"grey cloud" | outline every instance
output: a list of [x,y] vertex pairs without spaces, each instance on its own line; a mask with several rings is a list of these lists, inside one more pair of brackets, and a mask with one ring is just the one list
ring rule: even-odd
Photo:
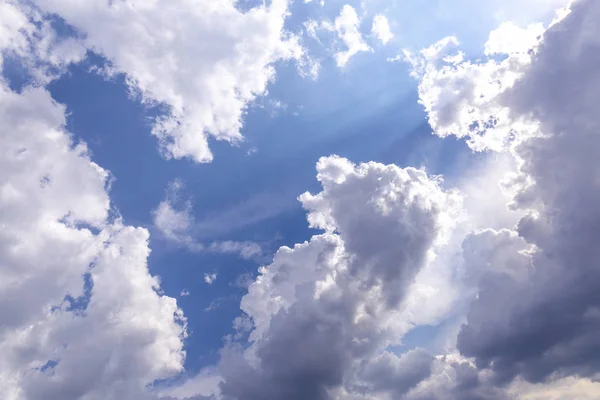
[[515,207],[527,212],[517,227],[518,235],[537,248],[532,257],[533,272],[522,282],[505,272],[489,272],[482,278],[478,299],[473,303],[467,322],[458,336],[458,346],[463,355],[475,358],[479,367],[492,369],[499,384],[509,382],[518,375],[532,382],[540,382],[548,378],[567,375],[592,376],[600,371],[600,291],[600,250],[597,244],[600,239],[600,214],[597,209],[600,199],[600,177],[598,173],[598,158],[600,123],[597,107],[600,101],[600,24],[600,2],[581,0],[574,3],[568,16],[545,33],[543,41],[521,80],[501,97],[501,101],[510,108],[513,116],[528,115],[539,122],[539,130],[545,136],[528,139],[516,148],[517,157],[522,161],[521,173],[531,184],[521,186],[515,196]]
[[321,159],[317,165],[318,176],[324,190],[316,195],[305,194],[299,197],[307,211],[310,225],[326,231],[303,244],[280,249],[271,265],[261,269],[261,274],[249,288],[249,293],[242,301],[242,308],[254,321],[254,329],[250,336],[250,347],[243,352],[235,348],[225,349],[220,368],[224,380],[220,389],[226,399],[250,400],[289,399],[330,399],[343,392],[350,396],[374,395],[395,398],[404,394],[429,375],[433,358],[421,349],[399,356],[383,350],[401,337],[403,327],[394,325],[400,313],[399,307],[416,275],[427,262],[426,253],[435,249],[437,239],[454,223],[447,217],[459,211],[460,201],[456,194],[445,192],[421,170],[371,163],[356,165],[336,156]]

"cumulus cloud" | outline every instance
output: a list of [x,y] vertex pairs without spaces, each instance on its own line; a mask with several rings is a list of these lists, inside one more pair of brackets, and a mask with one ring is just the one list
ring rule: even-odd
[[208,5],[202,2],[179,0],[131,0],[115,2],[96,0],[83,2],[72,0],[34,0],[46,12],[58,14],[82,34],[85,46],[105,56],[112,63],[108,71],[126,74],[128,85],[145,103],[166,105],[169,111],[154,122],[153,133],[159,140],[165,156],[176,158],[188,157],[197,162],[209,162],[213,159],[208,143],[209,138],[235,143],[242,140],[241,129],[246,108],[254,99],[265,94],[268,85],[275,77],[274,63],[292,59],[301,60],[310,70],[316,67],[303,56],[303,51],[297,38],[283,30],[288,11],[288,0],[277,0],[243,11],[239,10],[234,0],[219,0]]
[[85,48],[73,37],[59,37],[52,27],[51,22],[41,13],[37,9],[30,7],[27,3],[9,0],[2,0],[0,4],[0,70],[3,70],[3,58],[7,57],[15,59],[21,64],[31,85],[44,85],[61,74],[69,64],[82,60],[85,55]]
[[241,308],[251,320],[250,346],[245,352],[232,345],[223,350],[220,371],[224,380],[220,387],[224,398],[246,399],[324,399],[334,395],[373,398],[374,393],[383,398],[398,398],[429,375],[434,357],[419,349],[400,356],[384,350],[410,328],[401,318],[404,298],[420,271],[436,258],[437,249],[442,247],[460,209],[460,197],[455,193],[442,190],[438,181],[421,170],[374,163],[355,165],[343,158],[334,156],[321,159],[317,165],[318,178],[324,190],[317,194],[304,193],[299,199],[307,210],[310,225],[324,232],[293,248],[283,247],[276,253],[273,263],[263,268],[241,303]]
[[[464,354],[476,357],[480,364],[489,366],[502,379],[509,379],[518,374],[533,382],[539,382],[553,374],[590,376],[599,372],[597,360],[592,356],[600,346],[593,333],[598,329],[598,299],[594,288],[600,281],[596,267],[597,251],[593,241],[600,235],[597,226],[598,217],[594,205],[600,197],[600,189],[597,184],[594,152],[600,123],[594,110],[600,77],[594,67],[599,61],[597,56],[600,43],[594,38],[597,24],[591,22],[600,16],[600,7],[594,1],[580,1],[573,4],[570,14],[560,23],[550,28],[544,35],[544,40],[525,75],[503,99],[515,115],[531,115],[538,123],[540,136],[529,139],[514,149],[521,163],[521,174],[514,178],[515,199],[513,207],[526,211],[517,228],[520,236],[538,249],[533,255],[533,272],[528,280],[520,281],[506,275],[495,282],[482,284],[478,301],[474,304],[467,323],[459,336],[459,347]],[[493,299],[500,296],[507,299],[500,304]],[[505,318],[511,318],[510,326],[505,325]],[[485,307],[486,316],[480,314]]]
[[[185,319],[175,300],[160,293],[159,281],[148,272],[147,264],[149,235],[147,230],[125,225],[113,215],[107,188],[108,172],[90,160],[85,144],[74,141],[65,129],[66,120],[64,107],[54,102],[46,90],[29,86],[17,93],[9,89],[6,82],[0,77],[0,263],[0,350],[3,355],[0,361],[0,398],[12,400],[84,398],[97,399],[151,398],[147,386],[156,380],[169,377],[182,370],[185,353],[182,349],[186,334]],[[34,24],[11,3],[1,2],[0,19],[4,21],[8,9],[11,25],[2,24],[4,45],[13,50],[23,44],[29,47],[31,31],[40,42],[49,43],[43,36],[45,24]],[[46,66],[43,61],[37,64],[43,77]]]
[[538,26],[521,29],[505,24],[492,34],[486,48],[487,53],[506,53],[504,59],[479,62],[464,61],[459,54],[448,58],[442,50],[455,40],[445,40],[422,52],[420,60],[413,64],[420,81],[421,100],[429,114],[431,125],[441,137],[450,134],[467,138],[473,149],[490,149],[510,152],[517,160],[518,172],[505,178],[502,183],[512,197],[510,207],[523,215],[513,231],[483,231],[472,236],[464,243],[466,268],[477,273],[470,276],[477,281],[478,293],[474,299],[458,337],[458,351],[474,360],[479,373],[489,373],[494,386],[506,385],[515,379],[539,385],[549,393],[557,378],[597,377],[600,371],[596,355],[600,346],[597,339],[599,302],[596,288],[600,282],[597,263],[598,214],[595,206],[600,198],[596,168],[597,133],[600,125],[595,106],[598,102],[600,76],[596,67],[600,63],[597,21],[600,16],[600,5],[595,1],[581,0],[575,2],[544,31]]
[[438,136],[445,137],[451,134],[466,139],[470,147],[478,151],[488,150],[503,151],[514,139],[516,129],[523,135],[529,127],[527,119],[520,121],[509,118],[510,109],[496,100],[521,77],[532,56],[529,46],[520,46],[514,50],[507,49],[506,44],[514,42],[519,33],[527,39],[536,38],[539,29],[537,25],[527,29],[520,29],[511,25],[505,25],[495,32],[486,49],[489,56],[500,50],[511,52],[505,58],[499,61],[493,58],[484,63],[466,61],[463,53],[455,50],[459,44],[456,37],[447,37],[416,54],[405,50],[403,56],[413,67],[412,75],[419,79],[419,102],[423,105],[428,116],[429,123]]
[[372,34],[384,44],[387,44],[394,36],[391,31],[387,17],[383,15],[376,15],[373,20],[372,30]]

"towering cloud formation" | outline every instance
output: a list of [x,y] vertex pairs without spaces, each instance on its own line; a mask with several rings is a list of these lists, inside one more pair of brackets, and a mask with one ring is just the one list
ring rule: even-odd
[[[429,112],[432,125],[442,137],[448,134],[468,137],[474,149],[510,150],[518,160],[519,172],[503,182],[513,197],[512,208],[522,211],[523,215],[513,234],[492,231],[476,234],[465,248],[466,266],[479,274],[479,294],[472,304],[465,323],[458,336],[458,349],[463,355],[474,359],[478,368],[490,371],[495,385],[507,384],[517,377],[534,383],[565,376],[595,377],[600,373],[599,354],[600,303],[597,288],[600,283],[597,242],[600,238],[600,215],[596,210],[600,195],[597,164],[600,124],[596,107],[600,98],[600,43],[597,38],[599,34],[600,3],[588,0],[573,2],[569,13],[565,12],[539,38],[537,26],[523,32],[506,25],[491,36],[488,47],[506,52],[515,43],[519,47],[502,61],[491,61],[485,64],[473,64],[456,57],[442,59],[451,63],[439,70],[426,60],[420,87],[422,100]],[[526,50],[526,43],[533,44],[532,50]],[[502,257],[496,256],[501,248]]]
[[242,301],[242,308],[253,323],[248,351],[240,352],[233,348],[225,350],[221,368],[223,376],[222,392],[225,398],[246,399],[326,399],[333,395],[371,398],[375,394],[397,399],[430,373],[433,357],[422,350],[415,350],[399,357],[384,350],[408,330],[401,303],[419,271],[435,260],[437,248],[443,245],[460,209],[460,198],[455,192],[445,192],[422,170],[371,163],[355,165],[338,156],[320,159],[316,169],[324,191],[316,195],[305,194],[299,197],[307,211],[310,225],[325,232],[293,248],[281,248],[270,265],[261,269],[261,274]]

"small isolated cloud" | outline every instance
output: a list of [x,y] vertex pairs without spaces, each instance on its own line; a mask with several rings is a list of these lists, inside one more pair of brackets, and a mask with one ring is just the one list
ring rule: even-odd
[[382,15],[376,15],[373,20],[372,34],[384,44],[387,44],[394,36],[391,31],[390,27],[389,22],[386,16]]
[[169,184],[166,193],[166,197],[153,212],[154,224],[165,237],[176,242],[184,243],[190,240],[187,235],[189,230],[193,223],[193,217],[191,213],[191,203],[188,199],[179,209],[175,209],[175,204],[179,202],[179,195],[184,183],[180,180],[175,180]]
[[351,5],[346,4],[342,8],[339,14],[332,24],[328,22],[323,23],[322,28],[335,32],[338,38],[344,45],[346,49],[335,53],[336,64],[340,67],[344,67],[353,56],[361,52],[371,51],[371,49],[364,40],[362,34],[359,29],[360,25],[360,20],[356,11]]
[[62,74],[70,64],[79,62],[85,58],[86,48],[74,38],[61,36],[56,33],[50,21],[37,9],[26,2],[7,1],[5,0],[0,3],[0,63],[0,70],[2,69],[4,57],[15,58],[24,69],[30,84],[34,86],[45,85]]
[[154,225],[161,234],[168,240],[193,252],[211,252],[225,254],[236,254],[245,259],[260,259],[263,252],[260,244],[249,241],[238,242],[234,241],[215,241],[206,243],[196,240],[193,236],[193,232],[196,230],[197,226],[192,210],[191,200],[189,199],[182,201],[180,197],[185,184],[180,180],[175,180],[168,185],[165,198],[152,213]]
[[204,275],[204,282],[210,285],[216,281],[217,277],[217,273],[208,273]]
[[185,289],[184,289],[180,292],[180,296],[183,297],[189,296],[191,294],[189,290]]

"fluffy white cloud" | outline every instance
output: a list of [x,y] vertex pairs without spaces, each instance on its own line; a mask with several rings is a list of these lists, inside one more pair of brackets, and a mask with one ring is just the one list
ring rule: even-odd
[[108,173],[89,159],[85,145],[74,143],[65,129],[64,107],[54,103],[46,90],[29,88],[19,94],[12,92],[0,80],[0,225],[2,229],[0,235],[0,350],[3,355],[0,365],[0,397],[7,399],[60,399],[71,398],[104,399],[145,398],[147,384],[180,371],[185,354],[182,350],[185,329],[183,316],[174,299],[159,294],[159,281],[148,273],[146,261],[149,251],[147,230],[127,226],[109,217],[110,203],[105,187]]
[[8,0],[1,0],[0,5],[0,63],[0,71],[3,65],[3,57],[14,57],[22,64],[30,78],[32,84],[40,85],[47,83],[61,73],[70,63],[79,61],[85,56],[85,48],[78,43],[75,39],[59,37],[51,26],[51,22],[43,17],[41,13],[24,2]]
[[372,34],[384,44],[387,44],[394,36],[391,31],[387,17],[383,15],[376,15],[373,19]]
[[234,0],[220,0],[209,2],[194,0],[131,0],[114,2],[102,0],[81,1],[71,0],[34,0],[44,11],[58,14],[85,36],[84,42],[87,47],[106,56],[112,63],[111,72],[124,73],[132,90],[140,95],[143,101],[151,104],[160,103],[169,107],[168,114],[155,120],[153,132],[159,139],[165,156],[177,158],[189,157],[198,162],[209,162],[213,159],[208,144],[209,137],[234,143],[242,140],[241,129],[246,108],[255,98],[266,93],[268,84],[275,78],[274,62],[302,58],[303,51],[296,38],[285,32],[283,27],[288,11],[288,0],[278,0],[240,12]]
[[[75,142],[65,130],[65,108],[54,102],[46,90],[29,86],[17,93],[10,90],[6,82],[0,77],[0,353],[0,397],[7,400],[62,399],[70,398],[103,399],[151,398],[146,387],[157,379],[170,377],[182,369],[184,357],[183,340],[186,335],[185,320],[174,299],[160,294],[159,280],[149,274],[147,264],[149,235],[146,230],[125,225],[113,215],[107,189],[109,173],[90,160],[85,144]],[[48,37],[49,22],[37,20],[38,14],[20,4],[0,1],[1,54],[19,57],[38,84],[47,81],[65,65],[64,49],[53,32]]]
[[[419,94],[436,135],[465,137],[472,149],[501,151],[500,164],[485,169],[475,182],[494,181],[510,196],[512,212],[505,211],[503,195],[484,206],[477,204],[476,189],[466,183],[466,210],[473,214],[465,224],[461,194],[442,189],[441,180],[420,170],[370,162],[358,165],[336,156],[321,159],[316,168],[323,191],[300,196],[311,226],[323,231],[304,243],[281,248],[252,284],[240,307],[246,314],[234,322],[238,332],[223,350],[218,371],[206,371],[168,394],[203,399],[218,391],[225,399],[423,399],[594,398],[597,391],[600,314],[598,258],[600,183],[597,165],[600,82],[599,2],[579,0],[549,27],[534,24],[523,29],[508,22],[492,33],[485,49],[488,61],[466,61],[460,52],[448,52],[458,41],[449,37],[416,55],[405,53],[419,81]],[[148,232],[110,218],[110,201],[105,187],[108,173],[90,161],[84,145],[72,143],[64,128],[64,111],[40,88],[13,94],[2,82],[0,93],[0,205],[0,300],[1,332],[0,395],[9,399],[64,398],[107,399],[148,398],[147,384],[181,370],[184,320],[173,299],[160,295],[158,281],[147,273]],[[458,291],[464,290],[461,299],[470,304],[452,353],[435,357],[420,348],[398,355],[390,351],[413,326],[436,323],[450,312]],[[192,239],[195,224],[190,204],[177,200],[177,183],[154,213],[155,225],[166,237],[184,245],[215,251],[238,248],[232,241],[201,245]],[[17,17],[0,21],[4,50],[18,52],[36,42],[22,11],[12,3],[0,3]],[[360,36],[358,15],[345,15],[333,28],[347,44]],[[123,12],[149,17],[158,2],[136,3],[140,10],[126,11],[132,2],[100,7],[99,15]],[[87,15],[88,4],[68,10],[73,16]],[[499,177],[506,164],[515,173]],[[499,218],[481,218],[498,208]],[[281,2],[255,12],[262,16]],[[72,2],[43,0],[58,7]],[[249,343],[236,342],[248,332]],[[459,243],[462,260],[454,258]]]
[[504,150],[514,138],[517,129],[521,134],[532,129],[528,124],[529,120],[517,121],[509,117],[510,109],[496,100],[521,77],[524,70],[531,60],[530,46],[522,46],[520,40],[516,41],[521,45],[514,50],[509,50],[506,45],[515,43],[515,37],[525,36],[525,43],[530,45],[540,29],[538,25],[522,30],[508,23],[493,33],[492,38],[486,47],[487,54],[492,55],[501,50],[510,52],[502,61],[491,59],[484,63],[465,61],[463,52],[453,52],[459,41],[453,37],[445,38],[416,54],[404,50],[404,57],[413,67],[412,75],[419,79],[419,102],[425,107],[430,125],[441,138],[450,135],[467,138],[469,146],[475,150],[480,151],[489,149],[499,151]]

